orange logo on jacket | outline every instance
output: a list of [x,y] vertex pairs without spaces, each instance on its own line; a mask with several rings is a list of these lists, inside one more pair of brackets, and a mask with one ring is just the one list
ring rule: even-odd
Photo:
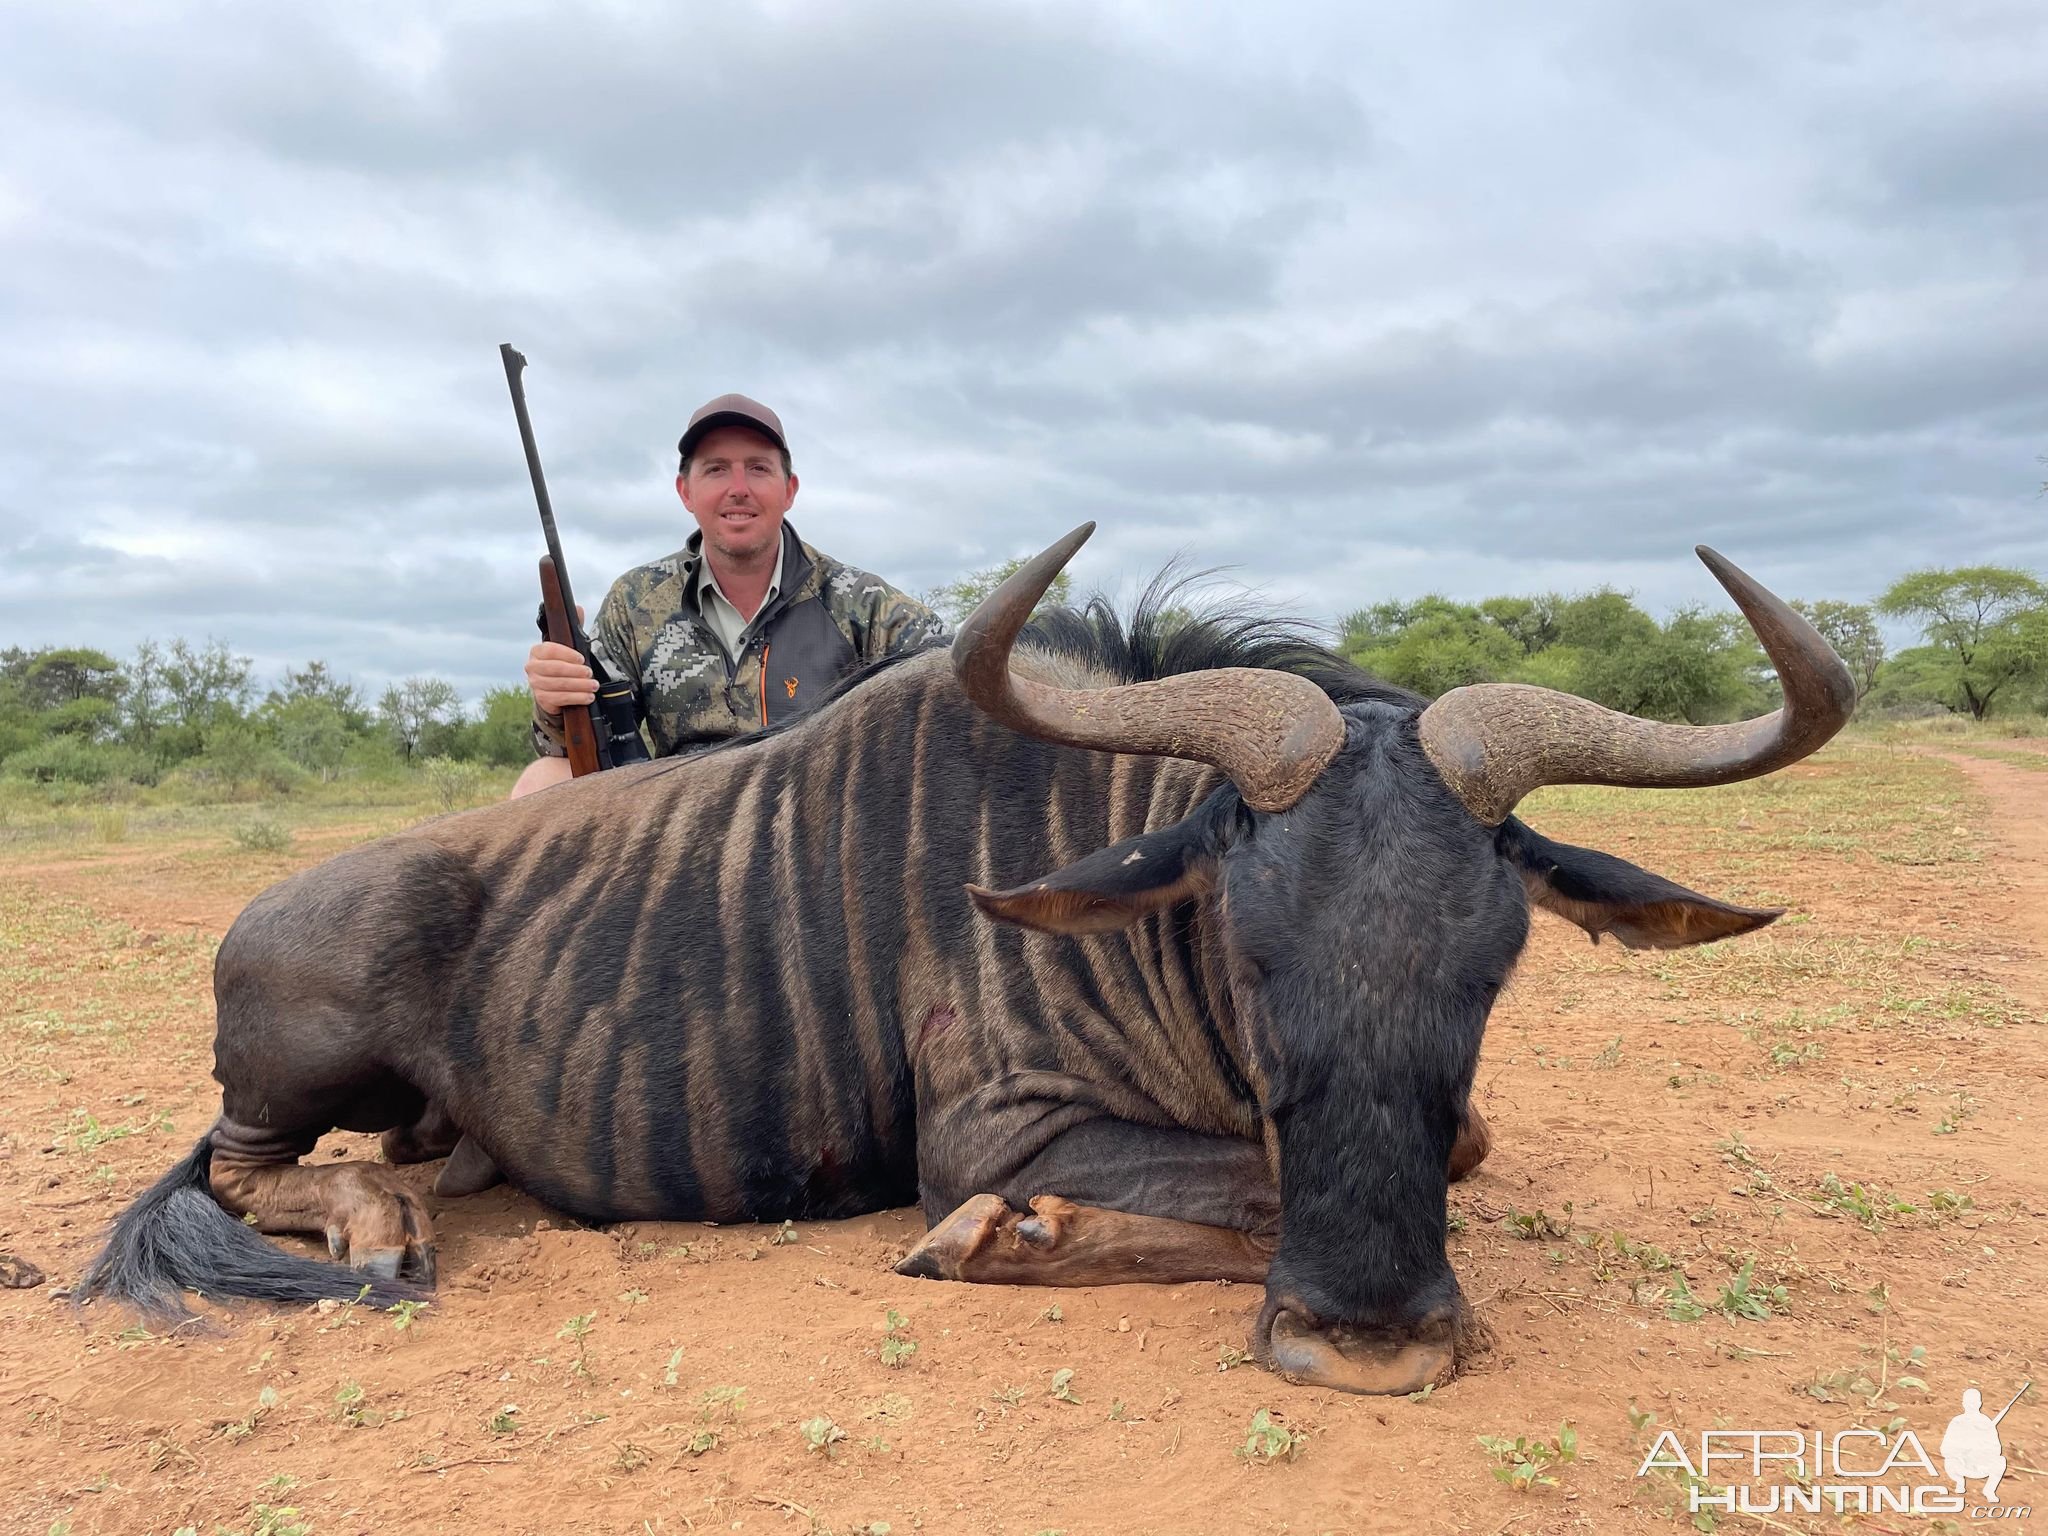
[[793,700],[799,687],[799,679],[793,676],[784,679],[784,685],[788,697]]

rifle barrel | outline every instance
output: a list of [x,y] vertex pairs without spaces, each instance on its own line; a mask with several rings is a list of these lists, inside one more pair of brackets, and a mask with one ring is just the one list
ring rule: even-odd
[[562,555],[551,503],[531,426],[521,376],[527,359],[507,342],[500,349],[527,464],[538,506],[546,542],[569,618],[579,642],[583,639],[576,618],[576,606],[565,561]]
[[2005,1417],[2030,1388],[2033,1383],[2028,1379],[2004,1408],[1991,1420],[1994,1427]]

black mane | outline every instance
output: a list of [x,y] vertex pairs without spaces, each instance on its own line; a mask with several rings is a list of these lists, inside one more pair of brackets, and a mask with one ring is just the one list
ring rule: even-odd
[[1300,621],[1258,613],[1242,600],[1224,603],[1196,601],[1202,575],[1180,575],[1170,566],[1147,585],[1127,620],[1098,592],[1079,610],[1068,607],[1040,609],[1019,640],[1102,669],[1123,682],[1142,682],[1192,672],[1239,667],[1286,672],[1307,678],[1340,705],[1371,700],[1420,709],[1428,700],[1375,678],[1314,639],[1312,627]]

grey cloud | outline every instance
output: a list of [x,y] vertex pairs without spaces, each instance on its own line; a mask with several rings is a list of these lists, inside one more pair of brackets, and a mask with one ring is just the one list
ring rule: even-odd
[[367,681],[438,669],[470,693],[513,676],[530,632],[537,535],[494,347],[518,343],[579,590],[682,542],[671,445],[690,408],[729,387],[775,401],[795,434],[805,536],[914,590],[1099,519],[1076,575],[1114,585],[1183,551],[1324,619],[1395,592],[1622,583],[1660,605],[1713,597],[1689,550],[1707,540],[1799,593],[1865,597],[1908,566],[1977,557],[2048,567],[2038,489],[2048,285],[2026,242],[2040,211],[2048,26],[2029,3],[1861,8],[1851,20],[1740,4],[1705,19],[1605,0],[1504,17],[1482,36],[1447,14],[1302,6],[1279,18],[1073,5],[964,8],[895,0],[828,12],[610,7],[514,13],[256,6],[129,11],[117,27],[75,7],[16,7],[0,82],[38,146],[0,148],[0,544],[13,546],[0,643],[105,642],[211,628],[279,665],[320,655]]

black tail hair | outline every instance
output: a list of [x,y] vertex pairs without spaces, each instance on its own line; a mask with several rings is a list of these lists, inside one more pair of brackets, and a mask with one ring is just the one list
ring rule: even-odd
[[306,1258],[281,1250],[214,1200],[208,1185],[213,1142],[211,1129],[189,1153],[118,1216],[106,1243],[71,1293],[75,1303],[101,1298],[130,1306],[152,1321],[185,1322],[194,1318],[181,1294],[188,1289],[210,1298],[239,1298],[291,1302],[358,1298],[383,1306],[430,1293],[409,1283],[372,1279],[345,1266]]

